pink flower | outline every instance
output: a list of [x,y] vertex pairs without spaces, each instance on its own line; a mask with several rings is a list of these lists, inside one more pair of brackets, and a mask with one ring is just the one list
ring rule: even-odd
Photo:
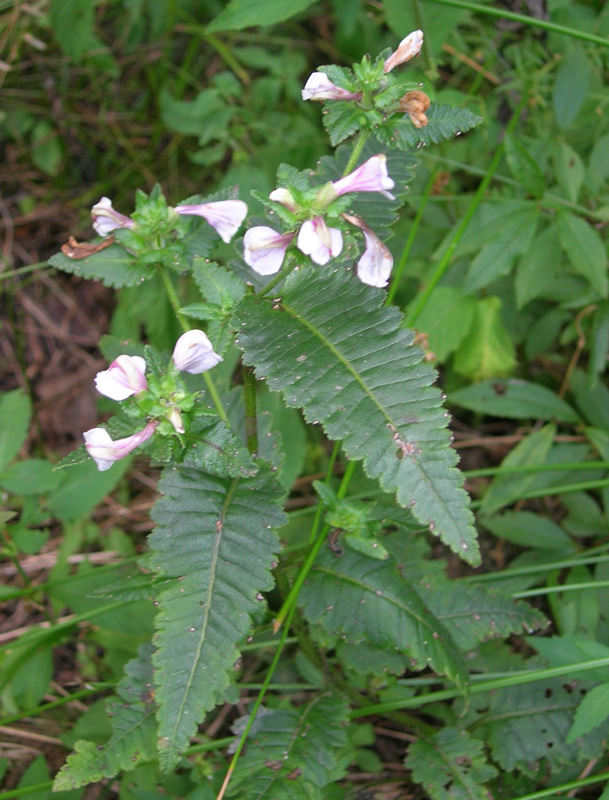
[[172,358],[177,369],[192,374],[200,374],[210,369],[224,359],[215,352],[209,339],[203,331],[194,329],[183,334],[178,340],[174,348]]
[[260,275],[269,275],[277,273],[282,266],[287,248],[295,237],[294,233],[279,234],[272,228],[265,226],[255,226],[246,232],[243,240],[244,248],[243,258],[245,262]]
[[360,228],[364,234],[366,244],[366,248],[357,265],[357,274],[360,280],[365,284],[381,288],[386,286],[393,266],[393,258],[389,250],[366,224],[361,218],[345,214],[342,216],[349,222]]
[[86,449],[97,465],[99,471],[107,471],[114,462],[123,458],[153,435],[158,423],[156,420],[151,420],[143,430],[123,439],[113,441],[108,431],[102,428],[95,428],[83,433]]
[[91,211],[93,227],[97,234],[104,237],[117,228],[132,228],[135,222],[129,217],[118,212],[113,208],[111,200],[106,197],[102,197],[98,203],[92,207]]
[[343,243],[341,230],[330,228],[322,217],[317,217],[312,220],[305,221],[301,227],[298,235],[297,244],[298,248],[315,262],[320,265],[324,265],[333,258],[339,255],[342,250]]
[[329,79],[325,73],[319,72],[315,72],[310,75],[304,88],[301,92],[302,100],[360,100],[362,96],[361,92],[354,93],[337,86]]
[[238,230],[246,216],[248,209],[246,203],[240,200],[224,200],[200,204],[184,205],[177,205],[174,210],[180,214],[202,216],[216,230],[224,242],[228,243]]
[[387,170],[386,157],[383,153],[370,158],[348,175],[341,179],[332,183],[332,187],[338,196],[352,192],[368,192],[377,191],[393,201],[394,196],[387,191],[395,186],[394,182],[389,176]]
[[387,73],[397,66],[411,59],[420,53],[423,42],[423,32],[417,29],[401,41],[396,51],[389,56],[385,61],[384,66],[384,73]]
[[107,370],[98,372],[95,378],[95,386],[102,395],[114,400],[120,401],[149,388],[145,377],[146,363],[144,358],[137,356],[121,355],[112,362]]

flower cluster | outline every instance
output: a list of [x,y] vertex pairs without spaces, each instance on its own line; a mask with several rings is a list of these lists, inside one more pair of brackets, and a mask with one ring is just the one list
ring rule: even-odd
[[[379,154],[370,158],[347,176],[323,186],[315,195],[308,207],[299,204],[287,188],[278,188],[269,195],[270,200],[281,204],[294,215],[298,228],[282,234],[267,226],[257,226],[249,229],[244,236],[244,261],[260,275],[276,274],[281,268],[288,248],[294,243],[301,252],[309,256],[316,264],[324,265],[341,253],[343,248],[343,237],[340,229],[329,226],[323,215],[340,196],[357,192],[378,192],[390,199],[395,199],[389,190],[394,187],[394,182],[388,174],[385,154]],[[391,254],[369,227],[358,217],[342,213],[342,219],[363,231],[367,247],[357,266],[358,277],[365,283],[378,287],[386,286],[392,265]]]
[[[225,243],[229,242],[241,225],[247,214],[248,209],[246,203],[240,200],[222,200],[207,203],[178,205],[172,210],[179,215],[203,217],[216,231]],[[97,234],[104,237],[117,229],[132,229],[136,228],[136,222],[130,217],[117,212],[113,207],[110,198],[102,197],[98,203],[93,206],[91,211],[93,227]]]
[[[123,458],[136,448],[152,437],[164,417],[176,433],[183,434],[185,430],[181,411],[192,407],[192,397],[176,389],[174,381],[173,391],[164,387],[168,397],[147,397],[152,394],[146,374],[147,365],[145,359],[139,356],[119,355],[107,369],[96,374],[95,385],[99,393],[113,400],[120,401],[135,397],[141,410],[154,409],[161,413],[149,421],[143,429],[126,438],[113,440],[105,428],[93,428],[83,433],[87,451],[96,463],[99,470],[104,471],[110,468],[114,462]],[[174,348],[171,361],[177,371],[199,374],[210,369],[222,360],[203,331],[190,330],[179,338]]]

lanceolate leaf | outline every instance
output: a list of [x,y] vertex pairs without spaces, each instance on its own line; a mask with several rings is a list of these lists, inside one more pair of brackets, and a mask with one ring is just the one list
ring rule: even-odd
[[85,784],[112,777],[122,770],[133,770],[138,763],[155,759],[157,738],[152,686],[151,645],[144,645],[140,648],[139,656],[128,663],[125,669],[125,676],[119,683],[117,689],[118,700],[107,704],[108,715],[112,722],[113,734],[109,741],[101,747],[92,742],[81,740],[76,742],[75,750],[56,777],[52,790],[57,791],[73,789]]
[[323,797],[319,790],[343,777],[346,765],[337,763],[340,752],[347,744],[348,705],[343,698],[327,693],[318,696],[297,708],[265,709],[259,714],[247,742],[245,753],[239,761],[232,778],[228,796],[246,800],[309,800]]
[[237,645],[249,630],[252,613],[260,608],[263,590],[272,588],[271,568],[279,545],[274,530],[283,524],[284,516],[278,505],[282,494],[264,465],[256,477],[247,479],[212,477],[200,469],[184,467],[167,470],[159,486],[162,495],[152,515],[159,526],[149,539],[153,554],[149,564],[162,577],[173,579],[167,589],[159,594],[158,632],[154,640],[158,650],[154,658],[157,691],[160,759],[162,767],[169,770],[176,762],[205,713],[218,702],[229,681],[229,675],[238,656]]
[[257,296],[246,296],[237,308],[238,344],[244,351],[244,363],[254,366],[257,377],[267,379],[272,390],[283,392],[288,405],[302,407],[308,420],[321,422],[330,438],[343,441],[344,450],[351,459],[362,460],[367,473],[378,480],[385,491],[396,492],[398,501],[464,559],[475,565],[480,559],[467,496],[462,487],[462,477],[455,467],[456,455],[450,447],[446,426],[448,415],[442,408],[440,392],[431,385],[436,376],[430,367],[422,363],[422,351],[413,345],[413,332],[401,329],[402,315],[395,309],[382,306],[384,293],[359,283],[350,273],[306,269],[289,276],[279,301],[271,303]]
[[445,674],[460,686],[466,686],[468,679],[467,667],[445,626],[431,613],[410,583],[403,578],[392,560],[381,561],[354,553],[345,548],[343,555],[337,557],[328,552],[322,553],[315,563],[308,582],[300,593],[305,613],[311,621],[320,622],[330,634],[343,634],[352,642],[367,642],[377,647],[402,652],[408,655],[412,666],[422,669],[429,665],[439,673]]
[[433,800],[448,800],[452,798],[463,800],[487,800],[490,796],[483,784],[496,776],[497,772],[493,766],[487,764],[482,743],[472,738],[466,731],[460,731],[455,728],[446,727],[432,736],[422,736],[411,746],[405,763],[407,768],[411,769],[414,780],[420,782]]

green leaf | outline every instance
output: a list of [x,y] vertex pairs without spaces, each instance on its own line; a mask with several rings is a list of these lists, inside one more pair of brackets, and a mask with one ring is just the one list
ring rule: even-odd
[[414,781],[420,782],[433,800],[488,800],[489,794],[483,784],[497,775],[497,770],[487,762],[484,752],[484,744],[465,731],[450,727],[446,727],[433,735],[420,735],[416,742],[410,746],[405,763],[406,767],[411,770]]
[[56,488],[60,480],[60,476],[55,472],[52,463],[42,459],[28,459],[15,463],[0,473],[0,486],[10,493],[27,495],[36,494],[41,495]]
[[84,740],[77,741],[74,750],[56,777],[52,791],[63,791],[115,776],[120,770],[131,771],[139,762],[156,759],[156,732],[155,709],[151,687],[153,679],[151,659],[152,649],[151,645],[141,645],[138,657],[130,661],[125,668],[125,675],[117,685],[117,699],[107,704],[108,715],[111,719],[113,732],[111,738],[103,745]]
[[383,124],[374,129],[374,133],[380,142],[392,149],[406,150],[437,143],[454,137],[471,129],[482,122],[481,118],[467,109],[432,103],[426,113],[428,124],[421,128],[416,128],[407,114],[393,116]]
[[591,68],[583,48],[579,45],[575,45],[567,54],[563,60],[557,72],[553,90],[553,104],[559,128],[566,129],[575,119],[583,104],[592,74]]
[[541,198],[545,187],[545,181],[544,176],[534,157],[529,153],[525,146],[510,133],[506,133],[504,137],[504,146],[506,159],[511,172],[514,178],[519,181],[529,194],[536,198]]
[[590,339],[590,352],[588,369],[590,385],[593,387],[597,384],[599,376],[605,371],[609,349],[609,302],[605,302],[600,303],[594,314],[591,334]]
[[559,184],[567,199],[571,200],[573,203],[577,202],[580,190],[583,183],[585,170],[582,160],[578,153],[564,141],[558,141],[555,147],[554,155],[555,173]]
[[272,25],[286,20],[305,10],[313,4],[314,0],[292,0],[289,4],[281,0],[231,0],[216,18],[206,27],[208,33],[231,30],[241,30],[247,27]]
[[206,416],[196,418],[190,427],[188,433],[197,439],[188,449],[186,459],[189,464],[203,469],[210,474],[222,477],[249,477],[255,475],[259,469],[245,447],[225,422]]
[[364,124],[366,120],[365,112],[355,103],[347,101],[338,100],[325,102],[323,112],[322,120],[325,128],[329,135],[332,146],[335,147],[360,129]]
[[558,216],[557,224],[559,241],[575,270],[586,278],[589,282],[603,297],[607,297],[609,290],[609,284],[607,276],[607,255],[604,243],[597,231],[584,220],[568,212],[561,211]]
[[262,468],[256,477],[243,480],[214,477],[199,469],[183,466],[167,470],[159,485],[161,496],[153,511],[153,518],[159,527],[148,538],[153,552],[149,564],[162,578],[171,578],[170,586],[158,595],[159,609],[155,642],[158,650],[154,657],[157,691],[160,759],[163,769],[168,770],[176,763],[206,711],[214,707],[229,684],[229,677],[238,656],[237,645],[247,634],[253,613],[262,607],[262,592],[274,585],[270,573],[278,547],[278,539],[274,530],[284,523],[284,514],[279,508],[281,492],[270,476],[268,468]]
[[468,334],[462,342],[455,356],[454,367],[457,372],[474,380],[478,380],[505,375],[513,370],[516,364],[515,349],[511,339],[501,319],[501,301],[496,295],[480,299],[476,305],[474,321]]
[[571,743],[581,736],[586,734],[590,731],[604,722],[609,718],[609,683],[604,683],[595,687],[586,694],[576,711],[573,723],[566,740],[567,745]]
[[562,258],[555,225],[551,225],[535,236],[528,248],[519,259],[516,268],[515,286],[517,306],[520,309],[533,299],[546,294],[556,274]]
[[0,469],[4,469],[18,453],[27,436],[31,415],[31,403],[29,397],[22,390],[18,389],[6,393],[0,396]]
[[464,651],[474,649],[478,643],[497,637],[505,638],[512,634],[532,633],[536,630],[544,629],[549,623],[542,613],[525,602],[516,601],[496,590],[480,585],[466,585],[449,581],[442,575],[434,578],[426,577],[415,587],[430,610],[449,631],[454,642]]
[[57,253],[50,258],[48,263],[57,268],[88,280],[100,280],[105,286],[117,288],[134,286],[155,276],[155,271],[150,265],[140,264],[125,250],[117,244],[113,244],[90,256],[80,259],[70,259],[62,253]]
[[320,623],[329,634],[346,636],[351,643],[366,642],[375,646],[407,654],[413,667],[422,669],[430,664],[436,672],[446,675],[459,686],[467,687],[468,677],[466,665],[447,628],[430,612],[417,592],[408,581],[403,578],[393,560],[378,561],[345,549],[339,558],[327,551],[320,554],[300,595],[306,616],[310,621]]
[[283,392],[287,405],[302,407],[308,420],[321,422],[330,438],[343,441],[344,450],[353,460],[363,460],[366,473],[379,480],[383,490],[397,493],[398,502],[405,507],[412,506],[415,517],[470,563],[478,563],[479,557],[471,515],[445,427],[447,420],[438,390],[431,386],[436,374],[422,362],[422,351],[413,345],[413,333],[401,328],[403,316],[394,308],[383,307],[384,293],[361,284],[350,273],[304,269],[287,278],[279,302],[273,303],[256,296],[246,296],[237,308],[236,323],[240,328],[236,341],[244,351],[244,363],[254,366],[257,377],[267,379],[270,389]]
[[469,293],[485,287],[509,272],[517,256],[527,252],[535,234],[539,220],[539,210],[536,204],[527,203],[520,207],[501,216],[501,223],[492,239],[486,242],[471,263],[467,272],[463,288],[464,292]]
[[[511,468],[528,465],[544,464],[551,447],[556,431],[556,425],[550,424],[526,437],[514,448],[502,462],[502,467]],[[490,515],[505,506],[517,500],[535,479],[535,474],[523,473],[503,476],[499,475],[493,479],[483,499],[481,507],[482,513]]]
[[482,381],[450,393],[449,402],[468,409],[493,416],[517,419],[551,419],[578,424],[582,420],[572,407],[550,390],[540,384],[513,378]]
[[427,334],[430,350],[439,362],[444,362],[453,351],[458,348],[470,329],[474,318],[477,301],[475,297],[465,295],[459,287],[445,286],[439,286],[433,292],[418,319],[416,325],[418,331]]
[[484,517],[481,521],[483,525],[497,537],[524,547],[555,551],[561,551],[574,552],[576,543],[557,524],[550,519],[528,511],[520,511],[518,512],[506,512],[500,516]]
[[103,43],[94,33],[95,11],[95,0],[51,0],[50,7],[50,19],[54,34],[57,41],[64,52],[77,63],[81,62],[84,56],[92,50],[105,49]]
[[[246,800],[261,800],[265,798],[276,800],[310,800],[323,797],[320,790],[328,784],[341,779],[345,772],[346,764],[340,764],[341,751],[347,744],[348,706],[344,698],[326,693],[317,696],[296,708],[260,709],[246,743],[245,753],[241,756],[230,782],[228,796]],[[242,718],[233,726],[236,733],[242,730],[248,718]]]
[[53,177],[57,175],[60,169],[63,158],[63,149],[57,129],[46,121],[42,121],[37,124],[32,133],[31,152],[32,160],[36,167],[46,174]]
[[[74,519],[88,514],[117,484],[130,466],[132,459],[128,457],[117,462],[107,471],[99,472],[94,461],[89,457],[85,462],[74,465],[60,473],[63,479],[59,487],[48,496],[46,506],[61,520]],[[75,456],[81,451],[77,451],[71,456]]]

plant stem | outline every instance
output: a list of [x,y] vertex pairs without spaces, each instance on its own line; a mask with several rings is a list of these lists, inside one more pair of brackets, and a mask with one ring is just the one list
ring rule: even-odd
[[[181,304],[175,287],[167,270],[159,266],[158,271],[167,294],[169,301],[184,332],[188,332],[191,328],[185,316],[180,313]],[[213,380],[207,371],[202,374],[207,388],[220,419],[228,424],[228,418],[220,397]]]
[[[468,208],[457,227],[448,246],[438,264],[426,288],[415,302],[413,307],[407,315],[406,320],[407,327],[413,326],[426,305],[434,289],[449,267],[454,253],[474,214],[483,198],[503,155],[504,146],[502,142],[495,153],[487,171],[478,188],[471,204]],[[520,114],[526,103],[528,96],[525,90],[506,128],[506,133],[511,133],[519,120]]]
[[[244,407],[245,417],[245,429],[246,445],[250,454],[254,457],[258,452],[257,408],[256,381],[252,368],[242,364],[243,388]],[[247,285],[247,293],[253,293],[253,286]]]
[[362,129],[359,133],[358,138],[355,143],[353,150],[345,167],[342,177],[344,177],[350,173],[355,167],[360,156],[369,137],[370,133],[367,129]]
[[270,280],[256,295],[262,296],[266,295],[292,272],[296,265],[294,262],[296,260],[292,257],[288,257],[285,264],[272,280]]
[[597,44],[605,47],[609,47],[609,39],[548,21],[489,6],[482,5],[462,0],[428,0],[440,4],[460,8],[487,15],[519,22],[526,26],[539,28]]

